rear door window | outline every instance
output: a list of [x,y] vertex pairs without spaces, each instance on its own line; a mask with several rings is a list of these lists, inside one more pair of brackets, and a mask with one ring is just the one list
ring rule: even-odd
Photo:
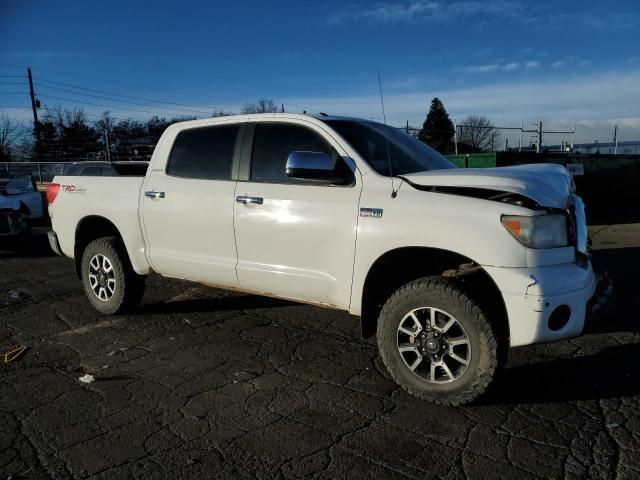
[[217,126],[193,128],[181,131],[176,138],[171,152],[167,168],[167,175],[189,178],[230,180],[231,176],[234,150],[240,125],[219,125]]

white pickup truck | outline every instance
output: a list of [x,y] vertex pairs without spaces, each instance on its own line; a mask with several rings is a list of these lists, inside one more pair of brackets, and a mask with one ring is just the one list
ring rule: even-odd
[[53,229],[48,240],[57,253],[73,258],[90,302],[101,312],[113,315],[135,306],[142,298],[145,276],[151,272],[219,287],[290,299],[347,311],[360,317],[364,337],[376,333],[380,353],[392,378],[410,393],[433,402],[454,405],[470,402],[485,391],[505,357],[506,348],[578,336],[582,331],[596,281],[588,256],[585,211],[569,174],[563,166],[542,164],[488,169],[456,169],[447,159],[405,133],[375,122],[323,115],[261,114],[190,121],[169,126],[159,141],[144,177],[56,177],[47,192]]

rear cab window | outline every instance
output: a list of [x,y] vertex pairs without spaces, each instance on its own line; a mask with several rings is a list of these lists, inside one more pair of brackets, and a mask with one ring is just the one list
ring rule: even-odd
[[186,178],[228,180],[232,179],[232,166],[236,141],[240,128],[239,124],[190,128],[183,130],[178,134],[174,142],[166,168],[167,175]]

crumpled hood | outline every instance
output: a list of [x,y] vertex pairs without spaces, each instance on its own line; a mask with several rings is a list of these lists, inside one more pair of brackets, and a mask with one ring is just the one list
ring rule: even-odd
[[434,170],[402,175],[409,183],[424,187],[462,187],[509,192],[522,195],[545,207],[566,209],[568,205],[573,184],[571,176],[564,166],[555,164],[529,164],[516,166],[487,168],[467,168]]
[[0,209],[6,209],[19,210],[20,208],[20,201],[14,198],[9,197],[2,195],[0,195]]

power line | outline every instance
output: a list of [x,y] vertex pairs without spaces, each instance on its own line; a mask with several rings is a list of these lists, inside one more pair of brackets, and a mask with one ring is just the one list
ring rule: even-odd
[[[191,107],[213,109],[221,110],[225,107],[216,106],[198,105],[175,102],[151,99],[142,97],[119,94],[102,90],[84,87],[67,83],[43,79],[35,76],[35,80],[42,82],[51,83],[56,85],[60,85],[72,88],[99,93],[107,95],[149,102],[170,105],[184,106]],[[56,87],[47,87],[51,89]],[[40,85],[43,86],[47,85]]]
[[[81,95],[96,98],[113,102],[123,103],[128,104],[142,106],[147,106],[154,107],[153,105],[149,105],[144,103],[135,102],[124,100],[116,99],[88,93],[78,92],[71,90],[52,86],[44,85],[38,83],[35,85],[41,88],[52,89],[76,95]],[[210,115],[211,112],[208,112],[200,110],[190,110],[178,108],[169,108],[172,110]]]
[[156,115],[165,115],[180,116],[175,112],[165,112],[151,111],[139,109],[134,109],[115,105],[111,105],[99,104],[85,101],[81,102],[75,99],[71,99],[45,94],[39,94],[39,97],[51,98],[52,99],[69,102],[84,105],[99,106],[97,107],[109,108],[117,110],[124,110],[137,112],[148,113]]
[[[192,95],[192,92],[185,92],[174,90],[148,86],[125,82],[114,79],[107,79],[91,76],[80,74],[63,72],[61,71],[35,66],[34,69],[36,69],[70,77],[85,78],[111,84],[116,83],[126,86],[131,86],[148,90],[153,90],[172,93],[176,93],[186,95]],[[0,63],[0,66],[5,66],[22,69],[27,67],[23,65]]]

